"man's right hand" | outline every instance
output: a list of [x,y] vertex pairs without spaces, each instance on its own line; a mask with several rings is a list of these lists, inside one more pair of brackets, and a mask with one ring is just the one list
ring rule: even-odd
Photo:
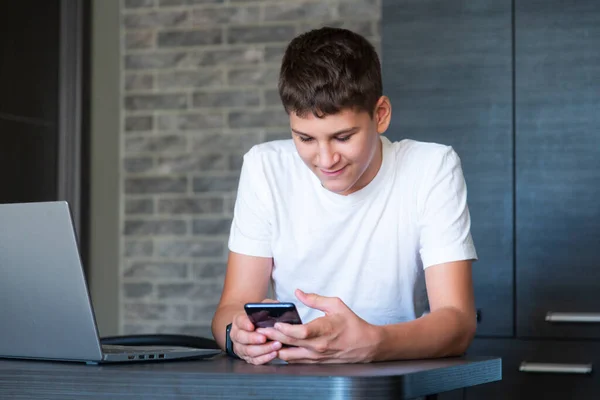
[[240,312],[234,316],[230,333],[230,337],[233,344],[233,350],[237,356],[241,358],[250,364],[259,365],[267,363],[271,361],[277,357],[278,351],[282,346],[280,342],[268,341],[266,337],[260,333],[254,332],[255,328],[245,312]]

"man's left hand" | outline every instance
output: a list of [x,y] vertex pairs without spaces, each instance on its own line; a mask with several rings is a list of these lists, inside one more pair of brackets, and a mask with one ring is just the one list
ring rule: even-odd
[[379,341],[377,328],[358,317],[341,299],[305,293],[300,290],[296,290],[296,295],[301,302],[307,306],[324,312],[325,316],[316,319],[307,324],[297,325],[282,323],[276,323],[273,328],[260,328],[256,330],[271,340],[280,342],[285,345],[294,346],[282,348],[278,352],[278,358],[291,363],[360,363],[372,361],[376,347]]

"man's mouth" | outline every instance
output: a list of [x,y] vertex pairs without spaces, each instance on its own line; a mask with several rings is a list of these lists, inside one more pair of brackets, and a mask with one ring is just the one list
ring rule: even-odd
[[346,166],[336,170],[328,170],[320,169],[321,173],[326,176],[331,177],[336,176],[340,174],[345,170]]

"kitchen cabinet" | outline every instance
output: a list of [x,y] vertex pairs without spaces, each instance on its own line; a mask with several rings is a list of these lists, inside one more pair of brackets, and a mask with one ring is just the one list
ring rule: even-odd
[[[480,312],[477,336],[468,353],[475,355],[495,355],[503,357],[503,381],[465,390],[465,399],[600,398],[600,384],[592,378],[600,360],[600,265],[597,254],[600,243],[600,1],[576,0],[567,3],[557,0],[488,0],[479,2],[431,0],[383,0],[382,54],[385,89],[394,107],[389,137],[393,140],[407,138],[453,145],[461,158],[467,183],[473,235],[480,259],[473,266],[476,305]],[[521,370],[522,361],[534,363]]]
[[514,332],[513,203],[513,168],[511,2],[504,0],[455,1],[429,0],[396,1],[383,1],[382,42],[382,64],[385,94],[390,97],[392,105],[392,123],[385,135],[393,141],[407,138],[453,145],[461,160],[467,183],[469,207],[472,219],[472,231],[479,258],[473,268],[477,306],[481,313],[479,334],[509,337]]

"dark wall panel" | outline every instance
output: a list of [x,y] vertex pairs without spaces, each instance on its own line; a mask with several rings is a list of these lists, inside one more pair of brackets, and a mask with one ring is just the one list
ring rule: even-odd
[[568,3],[558,0],[529,0],[516,2],[516,76],[517,226],[517,332],[520,337],[573,337],[600,338],[600,323],[574,324],[550,324],[545,321],[546,312],[596,312],[600,318],[600,263],[599,259],[600,235],[600,2],[593,0],[576,0]]
[[512,123],[512,12],[510,0],[451,1],[439,0],[383,0],[382,57],[385,90],[392,100],[393,122],[386,136],[393,140],[408,138],[452,145],[461,158],[468,187],[468,198],[472,219],[472,232],[480,260],[473,265],[477,306],[481,311],[481,321],[478,328],[478,335],[513,335],[513,146]]
[[0,36],[0,115],[10,115],[56,123],[58,108],[58,99],[59,21],[59,0],[20,0],[2,2],[0,14],[0,25],[2,29]]
[[56,190],[56,141],[55,129],[51,127],[0,119],[0,203],[6,203],[55,200],[57,195]]

